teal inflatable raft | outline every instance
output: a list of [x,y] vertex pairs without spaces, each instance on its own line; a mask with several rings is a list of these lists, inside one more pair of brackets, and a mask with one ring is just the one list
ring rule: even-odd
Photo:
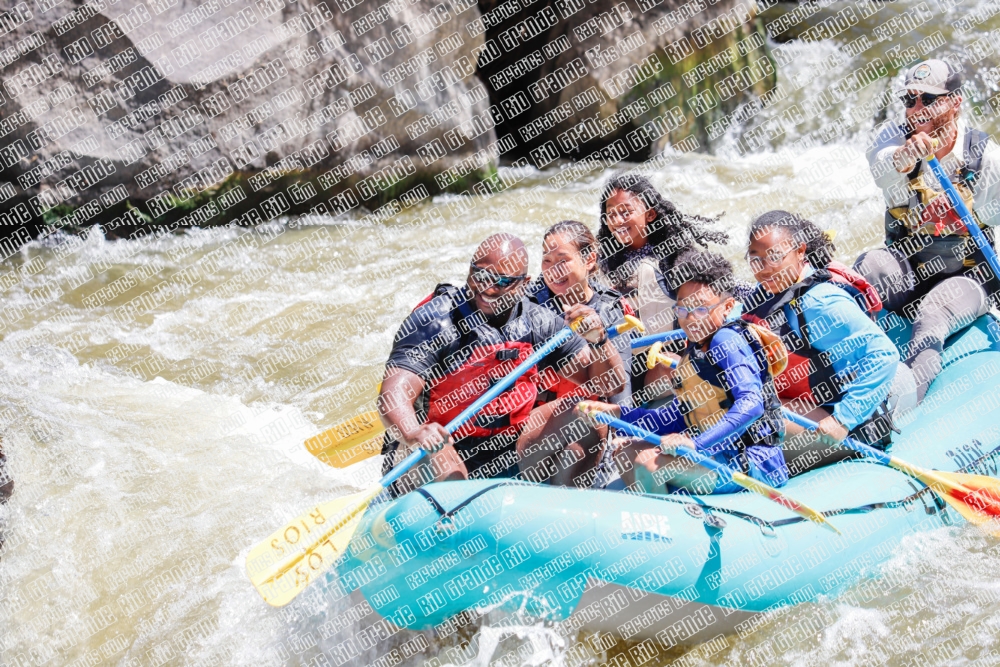
[[[762,497],[748,493],[714,496],[649,496],[602,490],[576,490],[497,479],[435,484],[369,509],[338,569],[341,586],[361,594],[378,614],[406,628],[453,627],[489,610],[504,609],[564,624],[566,628],[606,632],[628,641],[655,639],[663,648],[697,642],[753,626],[765,611],[836,594],[873,567],[888,559],[905,535],[963,521],[918,482],[892,469],[854,459],[795,476],[783,489],[787,494],[827,514],[842,536],[800,519]],[[944,368],[920,408],[910,414],[891,451],[895,456],[926,468],[997,475],[1000,429],[991,426],[1000,407],[1000,322],[988,315],[947,342]],[[909,340],[908,327],[900,320],[888,332],[899,340]]]

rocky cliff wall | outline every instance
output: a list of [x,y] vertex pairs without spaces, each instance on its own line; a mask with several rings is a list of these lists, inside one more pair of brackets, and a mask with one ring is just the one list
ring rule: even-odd
[[84,4],[45,1],[53,6],[19,3],[0,20],[3,43],[16,50],[2,74],[4,102],[0,107],[0,160],[6,223],[42,217],[50,222],[75,211],[66,224],[125,217],[124,228],[147,220],[167,221],[182,214],[195,224],[218,223],[257,208],[258,217],[312,209],[332,211],[377,204],[450,170],[464,179],[487,173],[498,157],[486,90],[475,75],[475,51],[482,41],[463,28],[479,14],[474,3],[439,5],[423,0],[393,0],[390,7],[345,0],[256,1],[94,0]]
[[147,224],[210,225],[238,219],[247,223],[308,211],[334,214],[393,203],[386,213],[442,190],[487,192],[503,185],[494,175],[499,159],[545,166],[560,158],[600,157],[608,162],[649,156],[673,141],[704,147],[708,125],[748,96],[773,86],[773,72],[751,4],[741,1],[673,0],[505,0],[288,0],[28,0],[10,5],[0,17],[0,221],[7,229],[45,225],[74,228],[100,221],[110,234],[124,234]]
[[[765,47],[763,28],[756,17],[757,5],[740,0],[674,0],[618,0],[591,2],[584,0],[484,0],[479,3],[487,26],[492,15],[513,17],[488,30],[479,63],[484,80],[489,84],[492,101],[506,116],[497,123],[498,136],[511,131],[519,144],[510,154],[529,157],[537,165],[558,158],[646,159],[672,142],[707,149],[711,125],[753,95],[760,96],[775,85],[775,70]],[[521,7],[517,14],[506,8],[512,5]]]

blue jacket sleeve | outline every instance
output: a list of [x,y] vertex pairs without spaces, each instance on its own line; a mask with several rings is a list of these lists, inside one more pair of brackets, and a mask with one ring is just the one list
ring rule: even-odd
[[[759,367],[752,350],[740,334],[730,329],[722,329],[714,337],[708,353],[711,360],[722,369],[724,379],[733,394],[734,402],[719,422],[703,433],[693,438],[696,448],[710,455],[720,450],[719,444],[743,434],[751,424],[764,414],[764,399]],[[685,432],[686,426],[676,398],[669,406],[652,410],[621,407],[621,419],[661,435]]]
[[[800,300],[809,338],[815,349],[826,354],[838,376],[844,377],[851,373],[855,374],[854,379],[844,385],[844,397],[834,406],[833,415],[846,429],[853,429],[871,416],[888,395],[899,361],[899,352],[885,333],[861,309],[850,295],[842,289],[828,283],[814,286]],[[792,317],[789,323],[798,334],[796,318]]]
[[683,432],[686,426],[676,398],[671,403],[663,407],[654,409],[640,408],[634,408],[626,405],[621,406],[621,420],[660,435]]
[[759,366],[753,352],[740,333],[725,327],[715,334],[709,349],[709,358],[721,368],[724,380],[732,393],[734,400],[733,404],[718,423],[693,439],[697,449],[717,451],[714,445],[744,433],[750,425],[764,414],[764,398]]

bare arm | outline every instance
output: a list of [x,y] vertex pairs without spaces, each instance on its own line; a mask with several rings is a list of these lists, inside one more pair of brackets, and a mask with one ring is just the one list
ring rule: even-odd
[[424,389],[425,383],[416,373],[399,368],[387,368],[377,403],[378,411],[382,421],[390,433],[397,437],[405,448],[412,451],[420,447],[432,452],[442,443],[453,444],[451,437],[442,425],[433,422],[421,424],[417,418],[414,408],[414,402]]
[[604,343],[598,347],[590,346],[579,351],[570,363],[565,365],[560,371],[563,376],[577,384],[585,385],[595,393],[602,396],[611,396],[620,392],[625,388],[626,372],[620,354],[606,334],[600,318],[594,310],[582,304],[576,304],[566,309],[565,316],[568,323],[580,317],[585,318],[579,329],[582,336],[590,341],[596,341],[605,338]]

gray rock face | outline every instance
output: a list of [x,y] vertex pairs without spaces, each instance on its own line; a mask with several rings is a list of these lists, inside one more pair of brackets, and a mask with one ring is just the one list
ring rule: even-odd
[[33,0],[10,1],[0,19],[0,224],[35,225],[41,221],[73,227],[100,221],[113,234],[150,222],[203,226],[238,219],[253,223],[287,213],[313,211],[337,213],[364,205],[372,209],[396,197],[404,204],[441,190],[461,191],[491,177],[500,155],[545,166],[557,158],[597,155],[611,161],[646,157],[671,142],[702,148],[722,118],[750,92],[762,93],[775,78],[751,4],[737,0],[485,0],[331,0]]
[[[271,202],[258,207],[261,217],[297,210],[340,210],[384,200],[421,181],[443,185],[489,169],[497,159],[496,136],[489,115],[488,92],[473,71],[482,40],[464,28],[480,16],[474,1],[456,0],[440,4],[422,0],[255,0],[148,0],[39,0],[12,5],[0,18],[0,45],[4,43],[0,118],[0,200],[5,200],[3,222],[22,223],[42,217],[51,220],[76,207],[68,222],[80,224],[122,215],[127,198],[147,217],[164,220],[190,210],[201,215],[187,222],[203,224],[230,219],[253,202]],[[196,206],[212,199],[213,210]],[[141,221],[133,211],[127,225]]]
[[539,166],[561,157],[577,158],[592,156],[611,161],[622,159],[640,160],[659,152],[669,143],[704,149],[713,133],[711,127],[753,94],[761,95],[775,84],[775,70],[766,51],[762,27],[756,18],[757,4],[740,0],[481,0],[486,38],[480,69],[493,92],[492,102],[506,114],[497,125],[498,136],[510,131],[520,143],[511,153],[528,155]]

